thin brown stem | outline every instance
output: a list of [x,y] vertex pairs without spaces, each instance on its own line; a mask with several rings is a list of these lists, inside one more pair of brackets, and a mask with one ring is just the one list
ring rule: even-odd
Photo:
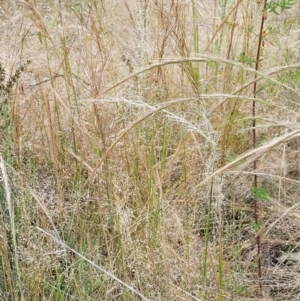
[[[259,37],[257,52],[256,59],[255,69],[257,72],[259,68],[260,58],[261,52],[263,44],[263,35],[264,23],[266,19],[266,12],[267,0],[265,0],[261,22]],[[262,277],[261,252],[261,236],[257,234],[256,240],[257,248],[258,268],[258,272],[259,284],[261,295],[263,291],[262,281]],[[256,112],[256,101],[254,98],[252,105],[252,114],[253,118],[252,125],[253,130],[252,131],[252,137],[253,147],[255,150],[257,142],[256,119],[255,120]],[[255,196],[254,201],[254,214],[255,224],[259,224],[259,220],[258,211],[259,211],[257,198]],[[257,73],[254,76],[255,79],[253,87],[253,97],[256,98],[257,92]],[[258,178],[257,174],[254,174],[254,189],[257,189],[258,185]],[[253,163],[253,168],[255,172],[257,165],[257,159]]]

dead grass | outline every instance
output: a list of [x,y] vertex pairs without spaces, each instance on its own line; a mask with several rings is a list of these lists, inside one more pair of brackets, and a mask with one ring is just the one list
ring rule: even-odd
[[[258,72],[254,70],[261,10],[256,1],[135,1],[25,1],[0,3],[0,30],[1,51],[0,62],[5,71],[5,79],[0,80],[0,152],[1,156],[0,201],[0,300],[11,300],[290,300],[299,300],[299,261],[281,261],[282,252],[296,254],[299,249],[299,112],[299,49],[300,3],[278,14],[268,13],[262,59]],[[253,214],[253,174],[258,176],[259,188],[267,190],[267,200],[259,200],[259,225],[255,225]],[[258,81],[256,122],[258,134],[258,144],[255,150],[251,148],[253,85],[256,73]],[[263,239],[261,248],[263,295],[259,288],[255,239],[259,233]],[[5,88],[18,70],[22,70],[9,89]],[[251,163],[257,159],[257,170],[252,170]]]

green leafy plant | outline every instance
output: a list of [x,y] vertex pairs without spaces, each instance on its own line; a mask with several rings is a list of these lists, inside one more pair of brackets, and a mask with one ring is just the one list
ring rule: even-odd
[[[296,2],[297,1],[289,0],[280,0],[276,1],[272,1],[266,5],[266,11],[276,13],[274,14],[279,14],[283,12],[285,10],[291,9],[292,7]],[[279,9],[280,9],[280,12],[276,11]]]
[[259,200],[264,201],[268,201],[269,199],[269,193],[267,189],[263,188],[261,188],[253,187],[252,189],[253,195],[253,197],[258,199]]
[[253,222],[252,227],[257,234],[261,228],[261,224],[258,224],[254,223]]

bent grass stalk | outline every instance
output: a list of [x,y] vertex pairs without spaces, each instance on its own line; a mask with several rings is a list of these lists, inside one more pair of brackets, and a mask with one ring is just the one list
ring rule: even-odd
[[239,175],[256,160],[262,156],[267,152],[271,150],[277,145],[296,139],[300,137],[300,130],[298,129],[289,133],[276,138],[260,146],[250,150],[244,153],[235,159],[231,162],[220,168],[207,177],[198,184],[200,186],[208,182],[215,176],[222,173],[230,168],[235,166],[239,163],[243,163],[239,167],[238,171],[235,176],[235,179]]
[[196,62],[208,62],[212,61],[214,62],[227,64],[241,68],[243,70],[257,75],[257,78],[246,84],[238,90],[243,89],[248,86],[260,79],[267,79],[272,83],[285,88],[296,93],[296,91],[287,85],[277,80],[270,77],[270,75],[278,73],[282,71],[300,67],[300,63],[277,67],[265,73],[255,70],[255,69],[241,63],[215,56],[211,55],[202,55],[198,57],[176,58],[166,58],[158,62],[153,62],[149,63],[149,66],[144,67],[119,81],[103,91],[99,92],[95,97],[95,100],[103,95],[105,95],[119,86],[140,74],[150,71],[154,69],[172,64],[178,64]]
[[[159,108],[156,108],[148,112],[137,119],[130,124],[124,129],[119,133],[119,137],[108,147],[106,151],[103,155],[100,160],[96,165],[96,166],[91,173],[86,184],[92,181],[96,175],[96,174],[98,170],[109,155],[114,147],[116,146],[119,141],[137,125],[145,120],[149,117],[159,112],[164,110],[173,105],[178,104],[184,102],[194,101],[203,98],[217,98],[221,97],[222,98],[226,97],[227,99],[232,98],[236,98],[236,96],[235,95],[225,94],[202,94],[204,95],[199,95],[198,97],[178,99],[176,100],[172,100],[161,104]],[[244,99],[253,99],[248,97],[244,97]]]
[[152,301],[146,297],[138,291],[129,285],[124,282],[113,274],[95,263],[78,252],[72,248],[68,246],[68,245],[58,238],[49,233],[43,229],[39,227],[36,227],[39,231],[45,234],[51,238],[59,244],[70,251],[75,254],[80,258],[88,263],[92,266],[99,270],[111,278],[115,280],[123,286],[130,290],[130,291],[139,296],[142,300],[147,301]]

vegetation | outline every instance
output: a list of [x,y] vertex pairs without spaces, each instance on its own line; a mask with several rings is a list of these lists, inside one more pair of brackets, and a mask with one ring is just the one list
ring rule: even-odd
[[128,1],[87,1],[71,0],[45,1],[1,1],[0,111],[0,300],[123,300],[300,300],[299,267],[299,228],[300,210],[298,201],[300,189],[299,149],[300,57],[299,47],[300,1],[204,0],[198,1],[150,0]]

